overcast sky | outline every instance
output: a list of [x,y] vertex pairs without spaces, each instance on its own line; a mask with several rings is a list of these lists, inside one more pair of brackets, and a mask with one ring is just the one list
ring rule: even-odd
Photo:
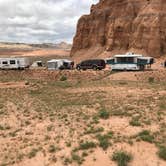
[[88,14],[90,10],[90,6],[98,2],[98,0],[0,0],[0,41],[33,43],[54,42],[52,43],[63,41],[71,42],[76,30],[76,25],[79,17],[83,14]]

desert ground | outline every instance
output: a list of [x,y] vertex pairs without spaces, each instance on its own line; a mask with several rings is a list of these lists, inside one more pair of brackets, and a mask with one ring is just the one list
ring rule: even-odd
[[83,165],[84,166],[117,166],[115,165],[124,166],[166,166],[166,76],[166,70],[162,68],[157,70],[155,65],[153,70],[148,70],[144,72],[112,72],[108,70],[102,71],[48,71],[43,69],[39,70],[9,71],[0,71],[0,153],[0,166],[60,166],[66,165],[71,166]]

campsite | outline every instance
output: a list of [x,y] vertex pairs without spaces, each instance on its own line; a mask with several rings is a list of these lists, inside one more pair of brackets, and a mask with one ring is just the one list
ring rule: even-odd
[[166,0],[47,0],[0,0],[0,166],[166,166]]
[[[0,74],[0,116],[1,120],[0,125],[0,165],[28,166],[30,165],[38,166],[53,165],[60,166],[69,165],[76,166],[80,165],[87,166],[98,166],[102,165],[107,166],[111,165],[116,166],[116,162],[112,158],[116,153],[123,154],[131,158],[130,164],[141,166],[152,162],[154,166],[165,166],[165,156],[166,134],[165,129],[166,81],[166,70],[164,67],[164,58],[156,59],[138,54],[131,53],[114,55],[110,58],[97,59],[93,58],[88,60],[76,61],[69,57],[65,56],[36,56],[32,57],[24,56],[7,57],[0,58],[1,65]],[[21,63],[17,62],[21,59]],[[19,67],[22,63],[22,68]],[[149,157],[149,150],[151,153]]]
[[[40,166],[45,164],[58,166],[69,165],[75,166],[80,165],[87,166],[92,165],[99,166],[102,164],[106,166],[108,165],[116,166],[116,164],[111,158],[116,151],[123,151],[134,158],[130,161],[132,165],[140,165],[152,162],[154,166],[158,165],[165,166],[165,161],[157,155],[162,149],[159,145],[166,145],[165,120],[166,93],[165,92],[166,70],[162,67],[156,71],[155,67],[161,63],[156,63],[153,70],[130,72],[126,71],[120,72],[112,72],[109,70],[96,71],[92,70],[82,71],[72,70],[54,71],[45,69],[35,70],[0,70],[0,115],[1,119],[0,126],[0,157],[1,165],[12,165],[21,166],[38,165]],[[149,157],[149,150],[151,154]]]
[[102,70],[106,68],[106,65],[109,65],[111,71],[116,70],[127,71],[125,70],[132,71],[144,71],[147,67],[147,66],[151,68],[151,65],[155,63],[154,58],[150,57],[146,57],[140,54],[130,53],[125,53],[127,54],[115,55],[114,56],[114,57],[103,59],[91,59],[85,60],[75,65],[75,64],[74,60],[68,59],[52,59],[45,62],[44,63],[41,59],[39,60],[30,62],[30,58],[28,57],[6,57],[0,58],[0,69],[8,70],[11,69],[24,69],[32,67],[31,68],[31,69],[44,67],[49,70],[71,70],[75,69],[80,70],[86,70],[90,69],[95,70]]

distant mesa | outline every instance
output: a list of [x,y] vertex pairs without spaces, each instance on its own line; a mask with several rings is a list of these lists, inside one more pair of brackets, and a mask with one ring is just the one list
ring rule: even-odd
[[0,42],[0,50],[6,50],[4,49],[9,50],[31,50],[39,48],[39,49],[42,48],[47,49],[45,48],[55,49],[70,50],[72,46],[72,45],[65,42],[58,43],[54,44],[55,43],[50,43],[34,44],[19,43],[5,42]]
[[44,48],[51,48],[55,49],[70,50],[72,46],[72,45],[65,42],[60,42],[62,43],[57,43],[53,44],[55,43],[50,43],[36,44],[31,44],[29,45],[33,47]]
[[90,15],[85,15],[80,18],[78,22],[76,35],[75,35],[71,52],[71,56],[84,56],[89,51],[91,56],[93,57],[108,51],[113,52],[125,52],[133,50],[139,53],[143,53],[150,56],[157,57],[161,56],[166,54],[166,5],[165,0],[101,0],[98,4],[92,6]]
[[0,57],[18,56],[52,56],[56,55],[61,56],[69,56],[72,45],[65,42],[57,43],[56,44],[52,43],[33,44],[19,43],[1,42],[0,42]]

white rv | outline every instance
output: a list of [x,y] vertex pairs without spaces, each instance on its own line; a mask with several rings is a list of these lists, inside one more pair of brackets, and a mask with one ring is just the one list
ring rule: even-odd
[[29,67],[30,65],[29,59],[27,58],[16,58],[12,57],[10,58],[0,58],[0,69],[24,69]]
[[66,59],[53,59],[47,62],[47,68],[50,70],[60,70],[69,69],[73,69],[74,65],[74,62],[70,60]]
[[154,59],[151,57],[143,57],[143,55],[131,53],[128,53],[124,55],[115,55],[115,56],[111,58],[107,58],[106,61],[106,63],[110,65],[112,70],[144,70],[147,65],[151,66],[154,62]]

